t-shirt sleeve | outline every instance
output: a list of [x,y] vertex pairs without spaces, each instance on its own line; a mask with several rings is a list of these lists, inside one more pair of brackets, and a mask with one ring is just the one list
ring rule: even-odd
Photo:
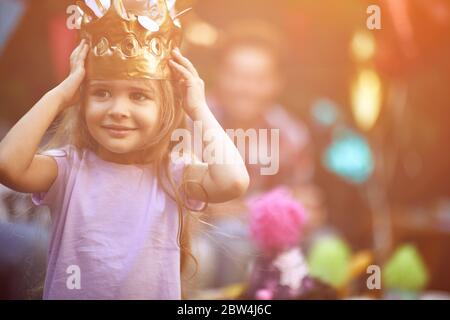
[[[179,161],[173,164],[172,165],[172,173],[175,181],[177,185],[181,186],[182,181],[184,173],[184,172],[189,164],[185,161]],[[208,204],[200,200],[192,199],[186,197],[183,190],[183,187],[180,188],[181,195],[185,200],[186,198],[186,204],[189,210],[198,211],[203,210],[206,206]],[[200,163],[202,164],[197,164],[200,165],[208,165],[206,164]]]
[[31,199],[34,204],[38,206],[49,206],[54,203],[62,196],[67,180],[68,167],[68,163],[69,147],[66,146],[60,149],[54,149],[48,150],[42,153],[42,155],[46,155],[51,157],[55,160],[57,164],[57,168],[58,172],[55,180],[50,187],[46,192],[37,192],[31,194]]

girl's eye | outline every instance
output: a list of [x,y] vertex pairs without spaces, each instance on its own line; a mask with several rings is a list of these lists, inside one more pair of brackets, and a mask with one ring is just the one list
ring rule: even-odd
[[150,99],[152,98],[148,95],[140,92],[133,92],[135,93],[131,93],[130,96],[131,100],[140,101],[152,100]]
[[93,92],[93,96],[94,96],[101,99],[105,99],[111,97],[111,93],[109,91],[102,89],[98,89]]

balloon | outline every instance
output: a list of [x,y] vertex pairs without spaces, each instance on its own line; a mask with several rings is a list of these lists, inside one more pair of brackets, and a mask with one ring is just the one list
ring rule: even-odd
[[336,288],[338,288],[345,284],[350,274],[350,268],[351,250],[345,242],[337,237],[331,236],[317,240],[310,250],[308,257],[308,262],[310,274],[311,276],[316,277],[322,281]]
[[421,291],[426,285],[429,278],[427,269],[420,254],[413,245],[403,245],[396,250],[393,255],[383,268],[382,271],[384,286],[389,289],[409,291]]
[[326,149],[323,158],[323,163],[326,168],[347,180],[347,181],[358,184],[365,182],[371,175],[374,169],[374,164],[373,155],[369,145],[365,138],[349,129],[339,129],[335,132],[332,144]]

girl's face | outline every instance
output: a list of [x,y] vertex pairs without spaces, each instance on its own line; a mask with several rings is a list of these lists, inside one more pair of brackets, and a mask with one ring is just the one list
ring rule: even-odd
[[114,162],[127,163],[136,162],[139,156],[156,132],[159,115],[159,104],[155,83],[150,81],[128,80],[117,80],[111,81],[93,80],[88,83],[85,110],[85,119],[89,133],[99,145],[98,154],[103,158]]

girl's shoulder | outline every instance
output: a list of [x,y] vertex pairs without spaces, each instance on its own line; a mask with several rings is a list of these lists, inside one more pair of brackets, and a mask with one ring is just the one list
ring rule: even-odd
[[54,158],[58,165],[58,168],[61,170],[63,166],[70,166],[78,162],[80,162],[83,157],[83,149],[80,149],[75,146],[71,144],[67,144],[60,147],[50,148],[46,150],[39,152],[39,154],[49,156]]
[[32,193],[31,199],[36,206],[44,205],[48,206],[56,204],[60,200],[64,193],[65,188],[67,184],[74,159],[78,159],[76,148],[71,145],[65,145],[65,146],[53,148],[38,152],[38,154],[49,156],[55,160],[57,167],[57,177],[47,192],[40,192]]

